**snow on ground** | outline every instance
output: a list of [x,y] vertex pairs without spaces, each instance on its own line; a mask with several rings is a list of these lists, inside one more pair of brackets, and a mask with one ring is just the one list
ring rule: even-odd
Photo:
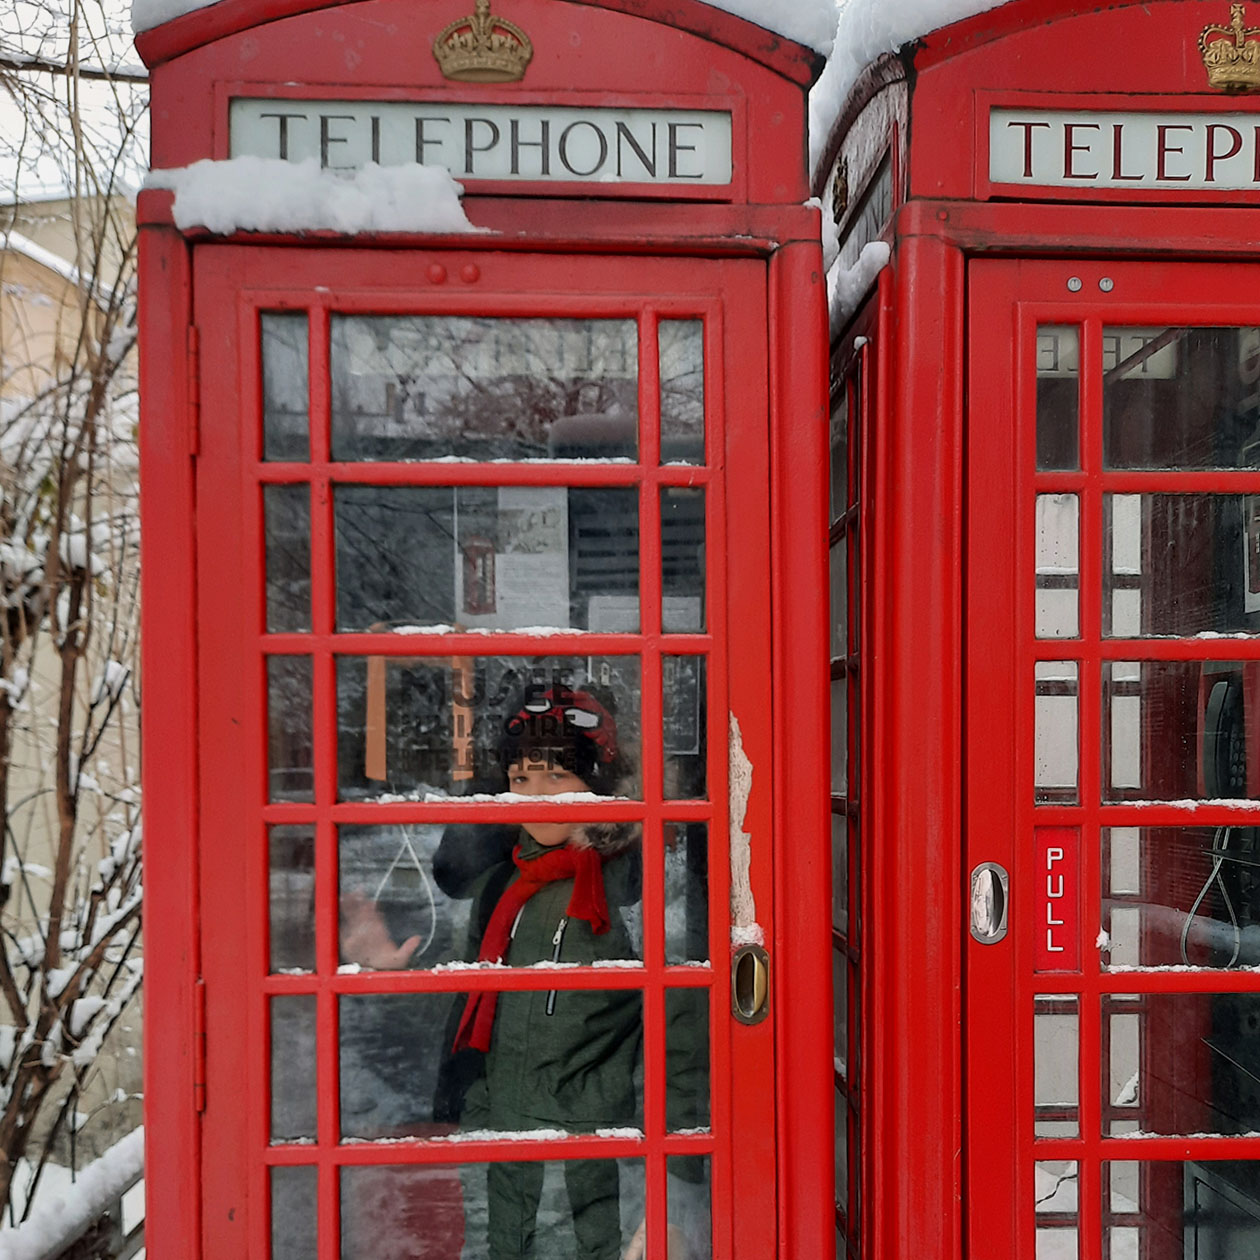
[[810,142],[811,168],[816,166],[832,126],[848,95],[864,68],[884,53],[894,51],[915,39],[954,22],[999,7],[1006,0],[841,0],[833,54],[810,96]]
[[15,1229],[0,1229],[0,1256],[5,1260],[38,1260],[57,1255],[84,1232],[118,1197],[143,1168],[144,1129],[138,1127],[98,1159],[81,1170],[72,1182],[67,1179],[57,1186],[41,1186],[37,1198],[37,1204],[28,1219]]
[[248,156],[219,161],[203,160],[186,167],[151,172],[145,187],[175,190],[174,220],[180,229],[202,226],[222,235],[238,230],[283,232],[328,230],[346,233],[373,232],[474,232],[460,204],[461,188],[444,169],[430,166],[381,167],[371,164],[351,174],[321,170],[315,158],[298,163]]
[[[706,0],[711,6],[749,20],[767,29],[815,49],[825,55],[830,52],[835,25],[835,0]],[[209,7],[215,0],[132,0],[132,24],[134,32],[139,33],[194,11]]]

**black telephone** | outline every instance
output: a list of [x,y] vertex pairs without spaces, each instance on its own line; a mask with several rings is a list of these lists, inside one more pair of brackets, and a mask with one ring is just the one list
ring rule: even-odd
[[1249,796],[1244,689],[1241,674],[1232,672],[1211,682],[1204,710],[1202,752],[1203,791],[1207,798],[1239,799]]

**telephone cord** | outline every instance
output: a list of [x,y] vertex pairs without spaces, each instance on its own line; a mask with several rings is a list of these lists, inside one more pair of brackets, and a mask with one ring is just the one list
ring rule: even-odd
[[1220,874],[1232,828],[1222,827],[1217,829],[1213,842],[1213,861],[1210,873],[1201,888],[1185,918],[1180,939],[1180,953],[1184,964],[1191,965],[1188,956],[1187,943],[1191,926],[1205,897],[1214,881],[1218,884],[1229,916],[1233,935],[1233,950],[1229,960],[1225,965],[1226,970],[1234,965],[1241,953],[1241,931],[1229,893]]

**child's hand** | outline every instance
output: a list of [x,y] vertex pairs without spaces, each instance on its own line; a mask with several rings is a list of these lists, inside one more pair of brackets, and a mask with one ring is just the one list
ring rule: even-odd
[[[689,1250],[685,1236],[678,1226],[672,1224],[668,1225],[668,1260],[688,1260]],[[646,1222],[644,1219],[640,1224],[624,1254],[623,1260],[644,1260],[646,1243]]]
[[395,945],[376,904],[357,891],[342,896],[340,903],[341,928],[340,937],[340,952],[344,962],[381,970],[394,970],[404,968],[421,941],[420,935],[410,937],[401,945]]

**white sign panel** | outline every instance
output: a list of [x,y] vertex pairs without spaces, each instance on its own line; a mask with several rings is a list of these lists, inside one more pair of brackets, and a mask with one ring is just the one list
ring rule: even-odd
[[1249,113],[1103,112],[994,108],[990,111],[990,182],[1001,184],[1140,190],[1204,189],[1225,192],[1260,188],[1260,116]]
[[298,161],[316,158],[325,169],[355,170],[369,163],[391,166],[415,163],[445,167],[456,179],[568,183],[585,182],[717,186],[732,182],[732,118],[726,111],[596,108],[552,106],[234,98],[229,111],[230,157],[253,156]]

